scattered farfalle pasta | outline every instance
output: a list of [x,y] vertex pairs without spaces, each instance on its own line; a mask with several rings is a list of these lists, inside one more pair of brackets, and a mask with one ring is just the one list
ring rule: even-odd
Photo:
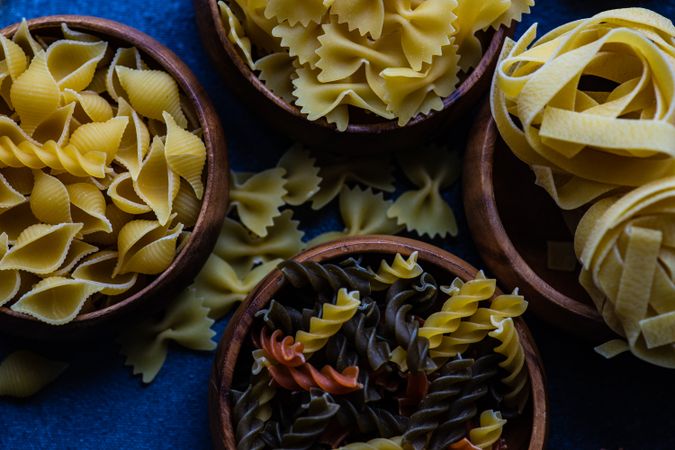
[[401,127],[420,114],[428,114],[444,107],[443,99],[453,93],[462,78],[460,72],[467,73],[478,64],[483,52],[479,33],[504,26],[509,27],[534,5],[534,0],[494,0],[479,2],[468,0],[395,0],[315,0],[299,2],[284,0],[231,0],[218,2],[223,26],[229,40],[247,63],[276,95],[297,106],[311,120],[325,119],[343,132],[349,126],[352,110],[364,111],[386,120],[397,120]]
[[97,36],[62,27],[63,37],[32,36],[25,21],[12,38],[1,36],[0,79],[2,86],[0,107],[0,304],[50,324],[61,325],[72,321],[81,312],[108,306],[130,291],[138,289],[169,267],[195,223],[201,207],[206,148],[198,133],[199,123],[190,123],[177,82],[166,72],[150,69],[135,48],[115,48]]
[[[465,282],[455,278],[447,288],[440,289],[433,275],[425,270],[415,254],[381,258],[377,254],[355,255],[341,262],[286,262],[281,265],[284,281],[274,300],[256,314],[236,366],[230,396],[237,449],[309,448],[445,450],[449,448],[488,449],[500,439],[507,420],[523,414],[529,398],[529,378],[523,350],[512,317],[522,315],[527,304],[519,295],[496,296],[496,283],[479,274],[476,279]],[[437,346],[461,330],[465,318],[481,323],[472,339],[462,341],[462,347],[453,355],[431,356],[429,339],[421,333],[426,322],[436,331],[428,334]],[[397,345],[406,352],[403,362],[394,361]],[[441,301],[440,291],[450,294],[448,301]],[[442,317],[449,325],[440,327]]]
[[516,156],[531,166],[537,177],[537,181],[563,209],[573,209],[589,203],[605,194],[639,186],[675,173],[675,73],[673,69],[675,26],[666,18],[643,8],[629,8],[603,12],[591,18],[566,24],[535,41],[536,26],[531,27],[518,42],[506,40],[492,88],[492,111],[502,136]]

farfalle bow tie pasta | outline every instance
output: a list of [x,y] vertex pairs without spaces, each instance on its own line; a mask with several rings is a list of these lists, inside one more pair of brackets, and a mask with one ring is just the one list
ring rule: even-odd
[[386,119],[396,119],[402,127],[419,114],[426,114],[444,108],[443,99],[454,91],[460,80],[460,71],[467,72],[479,63],[483,48],[475,33],[517,22],[534,4],[534,0],[316,0],[235,0],[218,2],[228,38],[240,51],[249,65],[275,94],[299,107],[310,121],[325,118],[343,132],[350,122],[350,107],[368,112]]
[[98,37],[62,27],[63,38],[32,37],[25,21],[11,39],[0,35],[0,304],[57,326],[73,320],[81,311],[111,304],[123,294],[144,284],[144,276],[160,274],[171,264],[199,214],[203,192],[202,173],[206,159],[206,146],[194,131],[199,124],[189,122],[177,83],[167,72],[148,69],[136,48],[113,48]]
[[675,173],[675,27],[670,20],[646,9],[628,8],[601,13],[589,19],[569,23],[547,34],[530,46],[536,37],[536,25],[529,29],[518,42],[508,40],[503,50],[492,89],[492,109],[501,134],[514,153],[533,168],[539,182],[563,209],[575,209],[611,191],[639,186]]

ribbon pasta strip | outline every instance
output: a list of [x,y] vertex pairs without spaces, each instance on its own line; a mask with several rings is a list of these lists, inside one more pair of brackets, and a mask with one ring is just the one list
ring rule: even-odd
[[62,36],[48,39],[33,36],[25,21],[13,37],[0,36],[0,219],[0,304],[53,325],[67,324],[81,314],[119,301],[130,289],[139,288],[170,266],[200,211],[203,192],[202,174],[206,158],[206,146],[196,132],[200,124],[187,120],[195,115],[181,103],[179,84],[166,72],[150,69],[136,48],[114,48],[99,37],[62,26]]
[[579,280],[588,292],[607,323],[615,332],[626,338],[627,344],[624,349],[653,364],[675,368],[675,283],[673,277],[675,273],[675,176],[644,185],[623,197],[611,197],[600,201],[590,208],[580,223],[575,238],[575,250],[583,265]]
[[562,26],[536,41],[536,26],[531,27],[518,42],[508,40],[503,50],[493,84],[491,98],[493,115],[502,136],[516,156],[531,166],[538,182],[563,209],[574,209],[593,201],[606,193],[640,186],[675,173],[675,48],[675,26],[667,19],[646,9],[628,8],[604,12],[590,18]]
[[520,20],[533,4],[534,0],[493,0],[478,2],[467,0],[386,1],[380,0],[315,0],[300,2],[285,0],[232,0],[218,2],[225,34],[251,70],[259,72],[259,76],[275,94],[300,108],[309,120],[325,119],[343,132],[349,127],[351,110],[357,109],[386,120],[397,120],[402,127],[419,115],[443,109],[443,99],[454,92],[460,80],[459,71],[467,72],[479,62],[483,51],[476,32],[510,25],[513,20]]

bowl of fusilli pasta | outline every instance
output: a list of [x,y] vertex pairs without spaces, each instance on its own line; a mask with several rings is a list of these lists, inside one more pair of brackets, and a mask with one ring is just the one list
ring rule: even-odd
[[300,141],[318,148],[329,148],[343,152],[381,152],[414,146],[441,132],[475,105],[488,88],[502,45],[524,13],[528,13],[534,1],[498,1],[438,0],[420,1],[347,0],[298,2],[290,0],[193,0],[202,40],[213,61],[234,91],[270,125]]
[[284,263],[260,283],[234,315],[220,343],[210,385],[210,423],[215,448],[236,449],[298,448],[389,449],[544,449],[549,421],[543,367],[534,341],[521,317],[528,304],[517,290],[510,294],[501,294],[494,281],[451,254],[425,243],[391,236],[367,236],[341,240],[315,247]]
[[192,72],[175,54],[144,33],[116,22],[85,16],[49,16],[21,22],[0,31],[2,93],[0,97],[0,332],[34,340],[75,339],[104,334],[160,308],[167,298],[191,282],[215,243],[227,206],[227,162],[224,135],[213,107]]

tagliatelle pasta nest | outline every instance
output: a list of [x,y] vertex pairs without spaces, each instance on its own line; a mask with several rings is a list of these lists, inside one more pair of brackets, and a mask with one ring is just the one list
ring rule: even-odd
[[504,25],[508,27],[530,10],[535,0],[386,0],[234,0],[218,2],[227,37],[240,52],[251,69],[259,72],[259,76],[275,94],[299,107],[309,120],[325,119],[344,132],[350,121],[350,109],[362,110],[388,120],[397,119],[401,127],[417,116],[444,109],[443,100],[455,90],[460,80],[460,71],[468,72],[480,62],[483,50],[476,33]]
[[0,304],[54,325],[67,324],[83,311],[104,307],[143,287],[150,279],[168,268],[197,220],[204,191],[202,175],[206,160],[206,149],[197,124],[187,118],[194,115],[184,107],[178,84],[167,72],[149,69],[136,48],[114,48],[97,36],[72,30],[62,24],[62,37],[32,36],[25,20],[12,38],[0,36]]
[[575,252],[583,266],[579,279],[609,327],[627,340],[613,340],[597,349],[607,357],[629,350],[640,358],[657,365],[675,369],[675,213],[675,27],[669,19],[643,8],[629,8],[603,12],[589,19],[572,22],[552,31],[534,43],[536,27],[529,29],[518,42],[506,41],[492,88],[492,111],[502,137],[517,156],[531,166],[538,182],[564,210],[590,206],[578,225],[575,236]]
[[613,197],[599,201],[587,213],[582,220],[577,231],[575,246],[577,254],[584,265],[580,278],[582,284],[590,294],[600,312],[613,330],[626,338],[628,344],[619,345],[616,341],[604,348],[605,352],[615,353],[622,350],[629,350],[637,356],[651,363],[675,369],[675,176],[640,187],[622,198]]
[[552,31],[532,44],[536,36],[536,25],[529,29],[518,42],[507,40],[501,56],[492,89],[492,110],[501,135],[517,157],[531,166],[537,176],[537,183],[547,190],[562,209],[572,209],[582,206],[609,192],[633,188],[675,173],[675,26],[666,18],[643,8],[630,8],[603,12],[589,19],[572,22]]

